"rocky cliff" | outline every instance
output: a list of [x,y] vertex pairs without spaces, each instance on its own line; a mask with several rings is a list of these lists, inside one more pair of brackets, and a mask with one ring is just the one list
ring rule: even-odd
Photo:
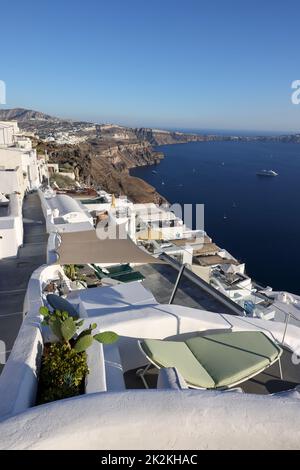
[[159,130],[144,128],[135,129],[135,133],[137,138],[148,142],[152,145],[167,145],[172,144],[185,143],[193,141],[202,141],[207,140],[205,136],[197,134],[184,133],[172,131],[167,131]]
[[138,178],[133,177],[129,175],[129,169],[133,167],[157,163],[163,158],[163,154],[158,152],[154,152],[150,144],[145,142],[123,143],[117,145],[114,143],[92,141],[74,146],[67,145],[63,146],[39,141],[37,145],[38,152],[44,153],[46,150],[51,162],[63,164],[69,163],[73,168],[77,180],[96,187],[100,187],[111,193],[118,195],[126,195],[135,202],[145,203],[146,202],[156,202],[161,204],[164,200],[151,185]]
[[202,135],[161,130],[157,130],[149,128],[132,128],[114,125],[97,125],[96,130],[97,138],[104,140],[118,139],[123,141],[136,140],[149,143],[154,146],[179,143],[186,143],[192,141],[202,141],[206,139],[206,137]]
[[[153,146],[204,140],[203,136],[177,132],[163,131],[146,128],[133,128],[110,124],[96,124],[57,118],[40,112],[21,108],[0,110],[0,120],[17,120],[22,131],[36,134],[36,143],[39,153],[47,151],[50,161],[64,164],[69,163],[74,171],[77,180],[96,187],[100,187],[112,193],[119,194],[125,194],[135,202],[160,202],[164,200],[151,185],[145,182],[129,175],[129,169],[133,167],[158,163],[163,157],[162,153],[153,150]],[[76,144],[60,143],[71,135]]]

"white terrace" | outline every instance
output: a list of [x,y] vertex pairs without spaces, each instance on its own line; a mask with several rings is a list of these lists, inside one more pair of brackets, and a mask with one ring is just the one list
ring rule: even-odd
[[[60,265],[39,267],[33,274],[28,286],[24,308],[24,320],[12,352],[0,378],[1,448],[35,449],[42,448],[101,449],[138,448],[295,448],[299,445],[300,433],[299,422],[300,418],[299,393],[295,390],[277,394],[265,395],[266,391],[250,390],[247,394],[243,389],[228,391],[189,390],[181,383],[175,387],[173,382],[161,377],[153,389],[141,389],[141,383],[135,373],[136,369],[146,365],[146,360],[138,345],[138,340],[145,338],[165,339],[180,335],[186,336],[205,331],[262,331],[279,343],[284,342],[285,350],[296,351],[299,347],[299,328],[290,324],[285,332],[285,323],[267,321],[205,311],[179,305],[158,303],[152,293],[141,284],[136,282],[109,287],[101,287],[68,292],[67,297],[87,324],[92,320],[96,322],[99,330],[113,330],[120,335],[119,341],[107,347],[95,342],[88,352],[89,373],[84,395],[36,407],[35,403],[39,366],[44,343],[49,340],[49,332],[41,327],[39,308],[45,301],[45,289],[49,282],[68,282]],[[300,374],[297,366],[291,371],[290,352],[283,359],[283,390],[300,382]],[[265,387],[272,386],[271,381],[278,383],[278,363],[265,381]]]

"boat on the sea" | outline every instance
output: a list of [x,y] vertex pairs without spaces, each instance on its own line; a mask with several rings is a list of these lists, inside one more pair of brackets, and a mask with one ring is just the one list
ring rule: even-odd
[[272,176],[270,177],[278,176],[278,172],[277,174],[274,170],[262,170],[257,172],[257,176]]
[[152,171],[153,174],[157,174],[157,171],[156,170],[152,170]]

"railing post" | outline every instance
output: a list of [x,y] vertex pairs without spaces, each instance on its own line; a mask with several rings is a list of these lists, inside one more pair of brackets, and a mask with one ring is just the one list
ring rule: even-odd
[[289,312],[286,317],[285,327],[282,340],[282,344],[283,346],[286,334],[289,321],[290,317],[291,314]]
[[174,286],[169,302],[169,304],[172,304],[175,297],[180,280],[183,274],[184,270],[186,266],[187,265],[183,264],[182,265],[180,269]]

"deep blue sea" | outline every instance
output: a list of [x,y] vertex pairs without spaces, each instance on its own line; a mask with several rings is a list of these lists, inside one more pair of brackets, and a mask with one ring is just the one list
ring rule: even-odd
[[[299,209],[300,195],[300,145],[288,143],[199,142],[193,143],[161,146],[156,149],[165,153],[165,158],[159,165],[136,168],[130,174],[142,178],[151,184],[172,203],[203,203],[205,207],[205,230],[219,246],[228,250],[233,256],[246,263],[246,268],[249,275],[262,284],[269,285],[275,289],[286,290],[300,294],[300,213]],[[280,174],[276,177],[257,177],[256,172],[262,169],[272,169]],[[158,174],[151,173],[154,168]]]

